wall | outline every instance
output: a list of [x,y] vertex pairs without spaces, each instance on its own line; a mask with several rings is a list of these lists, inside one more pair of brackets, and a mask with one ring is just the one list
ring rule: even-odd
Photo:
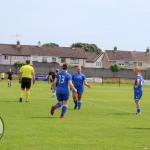
[[[113,77],[130,78],[135,78],[135,76],[132,70],[118,70],[120,71],[116,73],[112,73],[110,69],[96,68],[82,68],[82,73],[83,73],[88,77]],[[35,72],[36,74],[41,75],[47,75],[53,66],[56,69],[57,68],[61,70],[61,66],[57,65],[52,65],[47,67],[41,66],[43,67],[34,66]],[[11,68],[14,73],[17,74],[18,74],[19,70],[19,66],[17,69],[15,66],[7,65],[0,65],[0,72],[4,72],[7,73],[10,68]],[[143,70],[142,73],[143,77],[146,79],[150,79],[150,70]],[[68,71],[71,75],[72,74],[76,72],[76,67],[70,67]]]

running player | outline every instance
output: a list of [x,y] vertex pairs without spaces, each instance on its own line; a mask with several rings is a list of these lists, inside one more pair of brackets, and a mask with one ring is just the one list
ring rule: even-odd
[[11,87],[12,85],[12,79],[13,73],[10,68],[8,72],[7,71],[8,79],[8,87]]
[[35,82],[35,76],[34,69],[33,67],[28,64],[30,64],[30,60],[26,60],[26,65],[22,66],[19,71],[20,72],[19,77],[19,83],[21,83],[21,90],[19,102],[22,102],[22,97],[23,99],[24,92],[26,92],[26,102],[29,102],[30,89],[31,85],[31,80],[33,80],[33,85]]
[[89,89],[90,87],[91,86],[87,83],[86,78],[86,76],[85,75],[81,73],[81,66],[78,66],[77,69],[77,73],[75,73],[72,75],[72,79],[74,86],[77,90],[77,92],[73,90],[72,93],[73,100],[75,105],[74,108],[75,110],[78,106],[78,109],[80,109],[82,104],[82,95],[84,91],[84,85],[86,85]]
[[[56,77],[54,81],[54,90],[56,89],[56,94],[58,102],[59,103],[56,103],[53,107],[52,105],[51,111],[51,115],[53,115],[55,110],[58,108],[60,108],[62,105],[62,109],[60,118],[64,118],[65,114],[67,110],[68,104],[69,95],[70,93],[68,87],[68,83],[70,87],[76,92],[76,90],[72,83],[72,79],[71,75],[67,72],[68,68],[68,64],[63,64],[62,67],[63,70],[56,75]],[[56,83],[57,83],[57,87],[56,88]]]

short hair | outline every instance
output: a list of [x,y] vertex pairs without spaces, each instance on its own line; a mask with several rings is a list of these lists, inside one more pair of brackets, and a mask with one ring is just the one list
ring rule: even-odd
[[65,70],[69,69],[68,68],[68,64],[66,63],[62,65],[62,69]]
[[26,60],[26,64],[30,64],[30,60]]

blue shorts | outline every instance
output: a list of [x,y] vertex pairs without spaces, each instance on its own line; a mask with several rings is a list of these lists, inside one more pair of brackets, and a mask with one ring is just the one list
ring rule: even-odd
[[61,87],[60,87],[56,89],[56,96],[58,101],[68,100],[69,99],[69,95],[70,93],[68,89],[65,89]]
[[143,92],[142,94],[142,91],[135,89],[134,90],[134,100],[140,100],[142,96]]
[[[78,87],[75,86],[75,87],[77,90],[77,94],[83,94],[84,90],[84,86],[80,87],[82,86]],[[73,89],[73,94],[75,92]]]

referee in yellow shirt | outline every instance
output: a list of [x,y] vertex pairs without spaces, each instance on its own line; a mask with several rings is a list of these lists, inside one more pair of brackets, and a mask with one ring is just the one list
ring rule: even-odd
[[31,80],[33,80],[33,85],[35,82],[35,74],[34,69],[31,65],[30,67],[30,60],[26,60],[26,65],[22,66],[19,71],[20,72],[19,75],[19,83],[21,83],[21,89],[19,102],[22,102],[22,99],[25,92],[26,92],[26,102],[29,102],[30,89],[31,85]]

